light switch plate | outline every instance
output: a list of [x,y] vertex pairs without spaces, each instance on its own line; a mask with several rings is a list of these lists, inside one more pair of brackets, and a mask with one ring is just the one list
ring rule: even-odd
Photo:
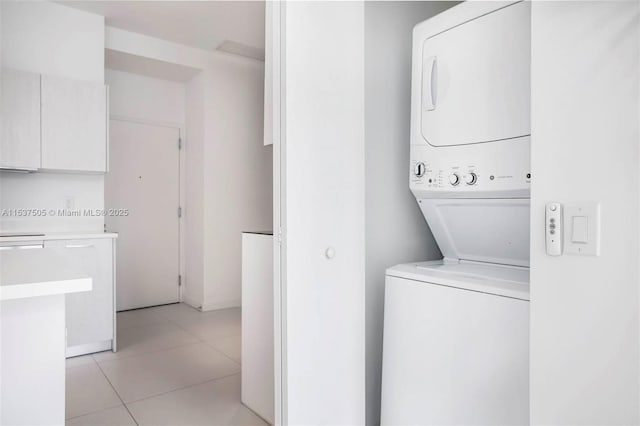
[[565,204],[563,213],[564,219],[564,253],[572,255],[597,256],[600,254],[600,208],[599,203],[593,202],[579,202],[581,203]]

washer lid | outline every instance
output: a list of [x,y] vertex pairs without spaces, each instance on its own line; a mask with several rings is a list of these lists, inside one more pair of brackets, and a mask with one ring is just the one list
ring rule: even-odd
[[523,267],[490,264],[476,262],[440,260],[397,265],[386,270],[386,275],[389,276],[445,286],[524,300],[529,300],[529,268]]

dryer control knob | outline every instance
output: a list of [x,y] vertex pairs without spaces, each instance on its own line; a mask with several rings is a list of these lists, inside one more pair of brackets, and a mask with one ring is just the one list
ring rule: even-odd
[[477,181],[477,175],[473,172],[466,175],[465,176],[465,183],[468,185],[474,185]]
[[457,186],[460,182],[460,178],[458,174],[454,173],[449,176],[449,181],[452,186]]
[[414,175],[417,177],[423,177],[426,171],[426,167],[424,163],[423,162],[419,162],[415,165],[414,170]]

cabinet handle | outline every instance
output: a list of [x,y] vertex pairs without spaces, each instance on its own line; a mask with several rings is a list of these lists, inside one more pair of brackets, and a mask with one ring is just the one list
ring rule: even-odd
[[64,248],[89,248],[94,247],[94,244],[69,244],[64,246],[66,247]]
[[9,250],[33,249],[39,249],[44,248],[44,244],[33,244],[29,245],[22,245],[4,246],[0,246],[0,251]]
[[37,168],[23,167],[22,167],[1,166],[0,167],[0,171],[10,172],[19,173],[32,173],[37,171],[38,169]]

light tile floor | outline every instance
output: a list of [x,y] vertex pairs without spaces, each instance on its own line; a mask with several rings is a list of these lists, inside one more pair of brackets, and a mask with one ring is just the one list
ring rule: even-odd
[[119,313],[117,317],[118,331],[118,353],[107,352],[67,359],[66,409],[67,425],[115,426],[134,425],[170,425],[174,426],[209,425],[267,425],[264,421],[240,403],[240,309],[201,312],[183,304],[176,304]]

